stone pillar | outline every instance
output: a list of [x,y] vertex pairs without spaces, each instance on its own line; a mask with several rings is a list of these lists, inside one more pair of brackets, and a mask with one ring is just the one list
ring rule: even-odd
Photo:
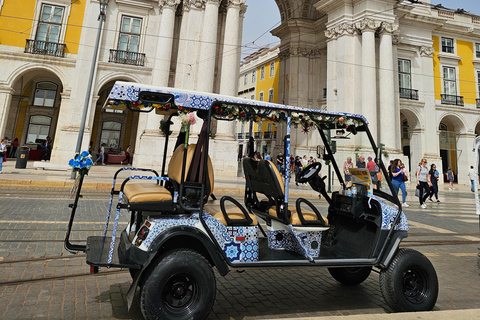
[[[12,99],[12,96],[14,92],[14,89],[6,86],[2,86],[1,88],[0,86],[0,119],[4,119],[0,123],[0,137],[5,137],[5,134],[7,118],[8,111],[10,107]],[[14,137],[10,137],[8,138],[12,138]]]
[[218,19],[220,0],[207,0],[205,8],[201,45],[197,78],[197,90],[204,92],[213,92],[216,56]]
[[[175,13],[180,0],[160,0],[161,20],[158,32],[158,40],[154,66],[153,65],[151,85],[159,86],[168,86],[171,64],[171,59],[173,44],[173,40],[175,21]],[[160,122],[164,117],[156,115],[154,111],[148,113],[141,113],[139,116],[135,153],[133,159],[135,167],[153,167],[160,168],[163,157],[163,147],[164,139],[161,139],[161,133],[159,129]]]
[[[219,93],[224,95],[237,96],[241,43],[241,37],[240,37],[243,21],[243,15],[246,11],[245,0],[228,0],[227,7],[223,44]],[[211,158],[222,161],[215,161],[215,171],[220,173],[225,176],[237,176],[238,167],[236,161],[238,153],[238,142],[235,137],[236,126],[234,121],[218,121],[217,124],[215,138],[211,143]]]
[[327,104],[327,109],[330,111],[337,111],[337,98],[336,94],[337,88],[337,78],[336,74],[337,66],[337,51],[336,53],[337,45],[337,32],[335,28],[331,28],[324,31],[327,39],[327,98],[326,96]]
[[376,21],[368,19],[364,19],[356,24],[357,28],[362,34],[362,113],[366,118],[369,123],[369,128],[375,141],[378,143],[378,129],[377,115],[376,74],[376,63],[375,40],[375,33],[380,24]]
[[393,62],[393,57],[392,34],[397,28],[394,24],[386,22],[382,22],[380,33],[379,58],[379,90],[380,104],[379,108],[380,124],[380,140],[386,147],[389,152],[397,152],[399,148],[396,143],[396,137],[399,133],[395,129],[400,116],[399,111],[395,109],[394,78],[395,74]]
[[[241,40],[239,37],[239,29],[242,27],[241,24],[240,12],[245,0],[229,0],[226,17],[225,32],[223,44],[222,60],[221,73],[220,94],[232,96],[236,96],[238,88],[238,79],[240,58]],[[217,125],[217,131],[215,139],[224,140],[234,140],[235,129],[234,122],[219,121]]]

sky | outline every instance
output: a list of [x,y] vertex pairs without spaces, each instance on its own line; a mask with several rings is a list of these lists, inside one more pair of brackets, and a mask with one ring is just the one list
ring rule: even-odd
[[[274,0],[247,0],[246,4],[248,7],[245,17],[242,43],[244,46],[242,49],[242,58],[256,51],[260,48],[266,46],[272,47],[280,43],[279,38],[272,36],[269,30],[271,30],[280,25],[280,16],[278,8]],[[442,4],[444,7],[454,9],[461,8],[472,13],[480,15],[480,0],[429,0],[433,4]]]

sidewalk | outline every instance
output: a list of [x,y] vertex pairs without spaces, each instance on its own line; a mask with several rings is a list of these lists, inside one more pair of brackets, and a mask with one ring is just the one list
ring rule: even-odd
[[[422,320],[440,320],[465,319],[471,320],[480,319],[480,309],[466,309],[464,310],[455,310],[435,311],[427,312],[405,313],[395,313],[373,314],[352,315],[342,316],[311,317],[301,318],[303,320],[387,320],[385,319],[392,320],[392,319],[399,320],[407,320],[411,319]],[[299,318],[292,318],[289,320],[297,319],[301,319]]]
[[[3,169],[0,175],[0,188],[9,187],[25,187],[48,188],[70,189],[73,183],[70,170],[49,170],[37,169],[33,167],[33,161],[28,161],[26,169],[15,169],[15,159],[8,159],[8,161],[3,163]],[[124,166],[117,164],[111,164],[109,165],[96,165],[91,168],[89,174],[85,179],[82,188],[86,190],[101,190],[110,191],[114,175],[118,170]],[[238,193],[244,193],[245,181],[243,177],[215,176],[215,192],[219,194]],[[308,185],[296,186],[292,180],[289,185],[289,189],[290,195],[299,197],[306,195],[313,196],[318,194]],[[137,171],[126,171],[119,174],[117,183],[131,175],[144,175],[145,173]],[[414,192],[416,186],[415,183],[407,182],[407,192]],[[455,189],[466,190],[471,186],[463,185],[455,185]],[[448,191],[448,184],[439,185],[439,191]],[[338,183],[332,186],[333,191],[339,190],[338,181],[334,181]],[[161,168],[157,168],[157,172],[161,175]],[[327,170],[322,169],[322,174]]]

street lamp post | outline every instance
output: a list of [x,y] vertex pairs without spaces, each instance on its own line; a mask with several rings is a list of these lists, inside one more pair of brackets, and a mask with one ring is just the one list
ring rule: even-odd
[[[78,155],[81,151],[81,146],[84,134],[85,126],[88,110],[94,77],[97,60],[98,53],[101,34],[103,22],[105,21],[107,7],[109,0],[100,0],[100,13],[98,18],[99,22],[96,41],[92,60],[88,83],[83,111],[80,125],[79,130],[75,152]],[[72,171],[71,178],[75,179],[76,175],[76,171]]]

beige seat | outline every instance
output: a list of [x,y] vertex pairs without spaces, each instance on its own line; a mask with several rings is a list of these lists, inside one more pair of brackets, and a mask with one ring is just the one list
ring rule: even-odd
[[[210,201],[204,205],[204,210],[219,221],[226,226],[228,225],[226,220],[221,210],[220,203],[219,199],[214,201]],[[225,208],[226,212],[230,220],[241,220],[245,219],[245,215],[242,213],[241,209],[232,203],[226,201]],[[258,225],[258,221],[256,216],[252,214],[248,213],[253,222],[249,225]]]
[[[172,196],[170,191],[166,188],[157,184],[153,181],[146,182],[142,181],[137,182],[135,181],[131,181],[124,186],[124,194],[130,203],[148,202],[167,201],[172,201]],[[179,184],[181,181],[182,168],[185,146],[182,144],[175,150],[169,162],[167,174],[169,178]],[[185,179],[187,175],[192,161],[196,145],[197,144],[189,144],[187,151],[185,173]],[[208,171],[210,182],[212,192],[213,192],[214,182],[213,167],[209,156],[208,158]]]

